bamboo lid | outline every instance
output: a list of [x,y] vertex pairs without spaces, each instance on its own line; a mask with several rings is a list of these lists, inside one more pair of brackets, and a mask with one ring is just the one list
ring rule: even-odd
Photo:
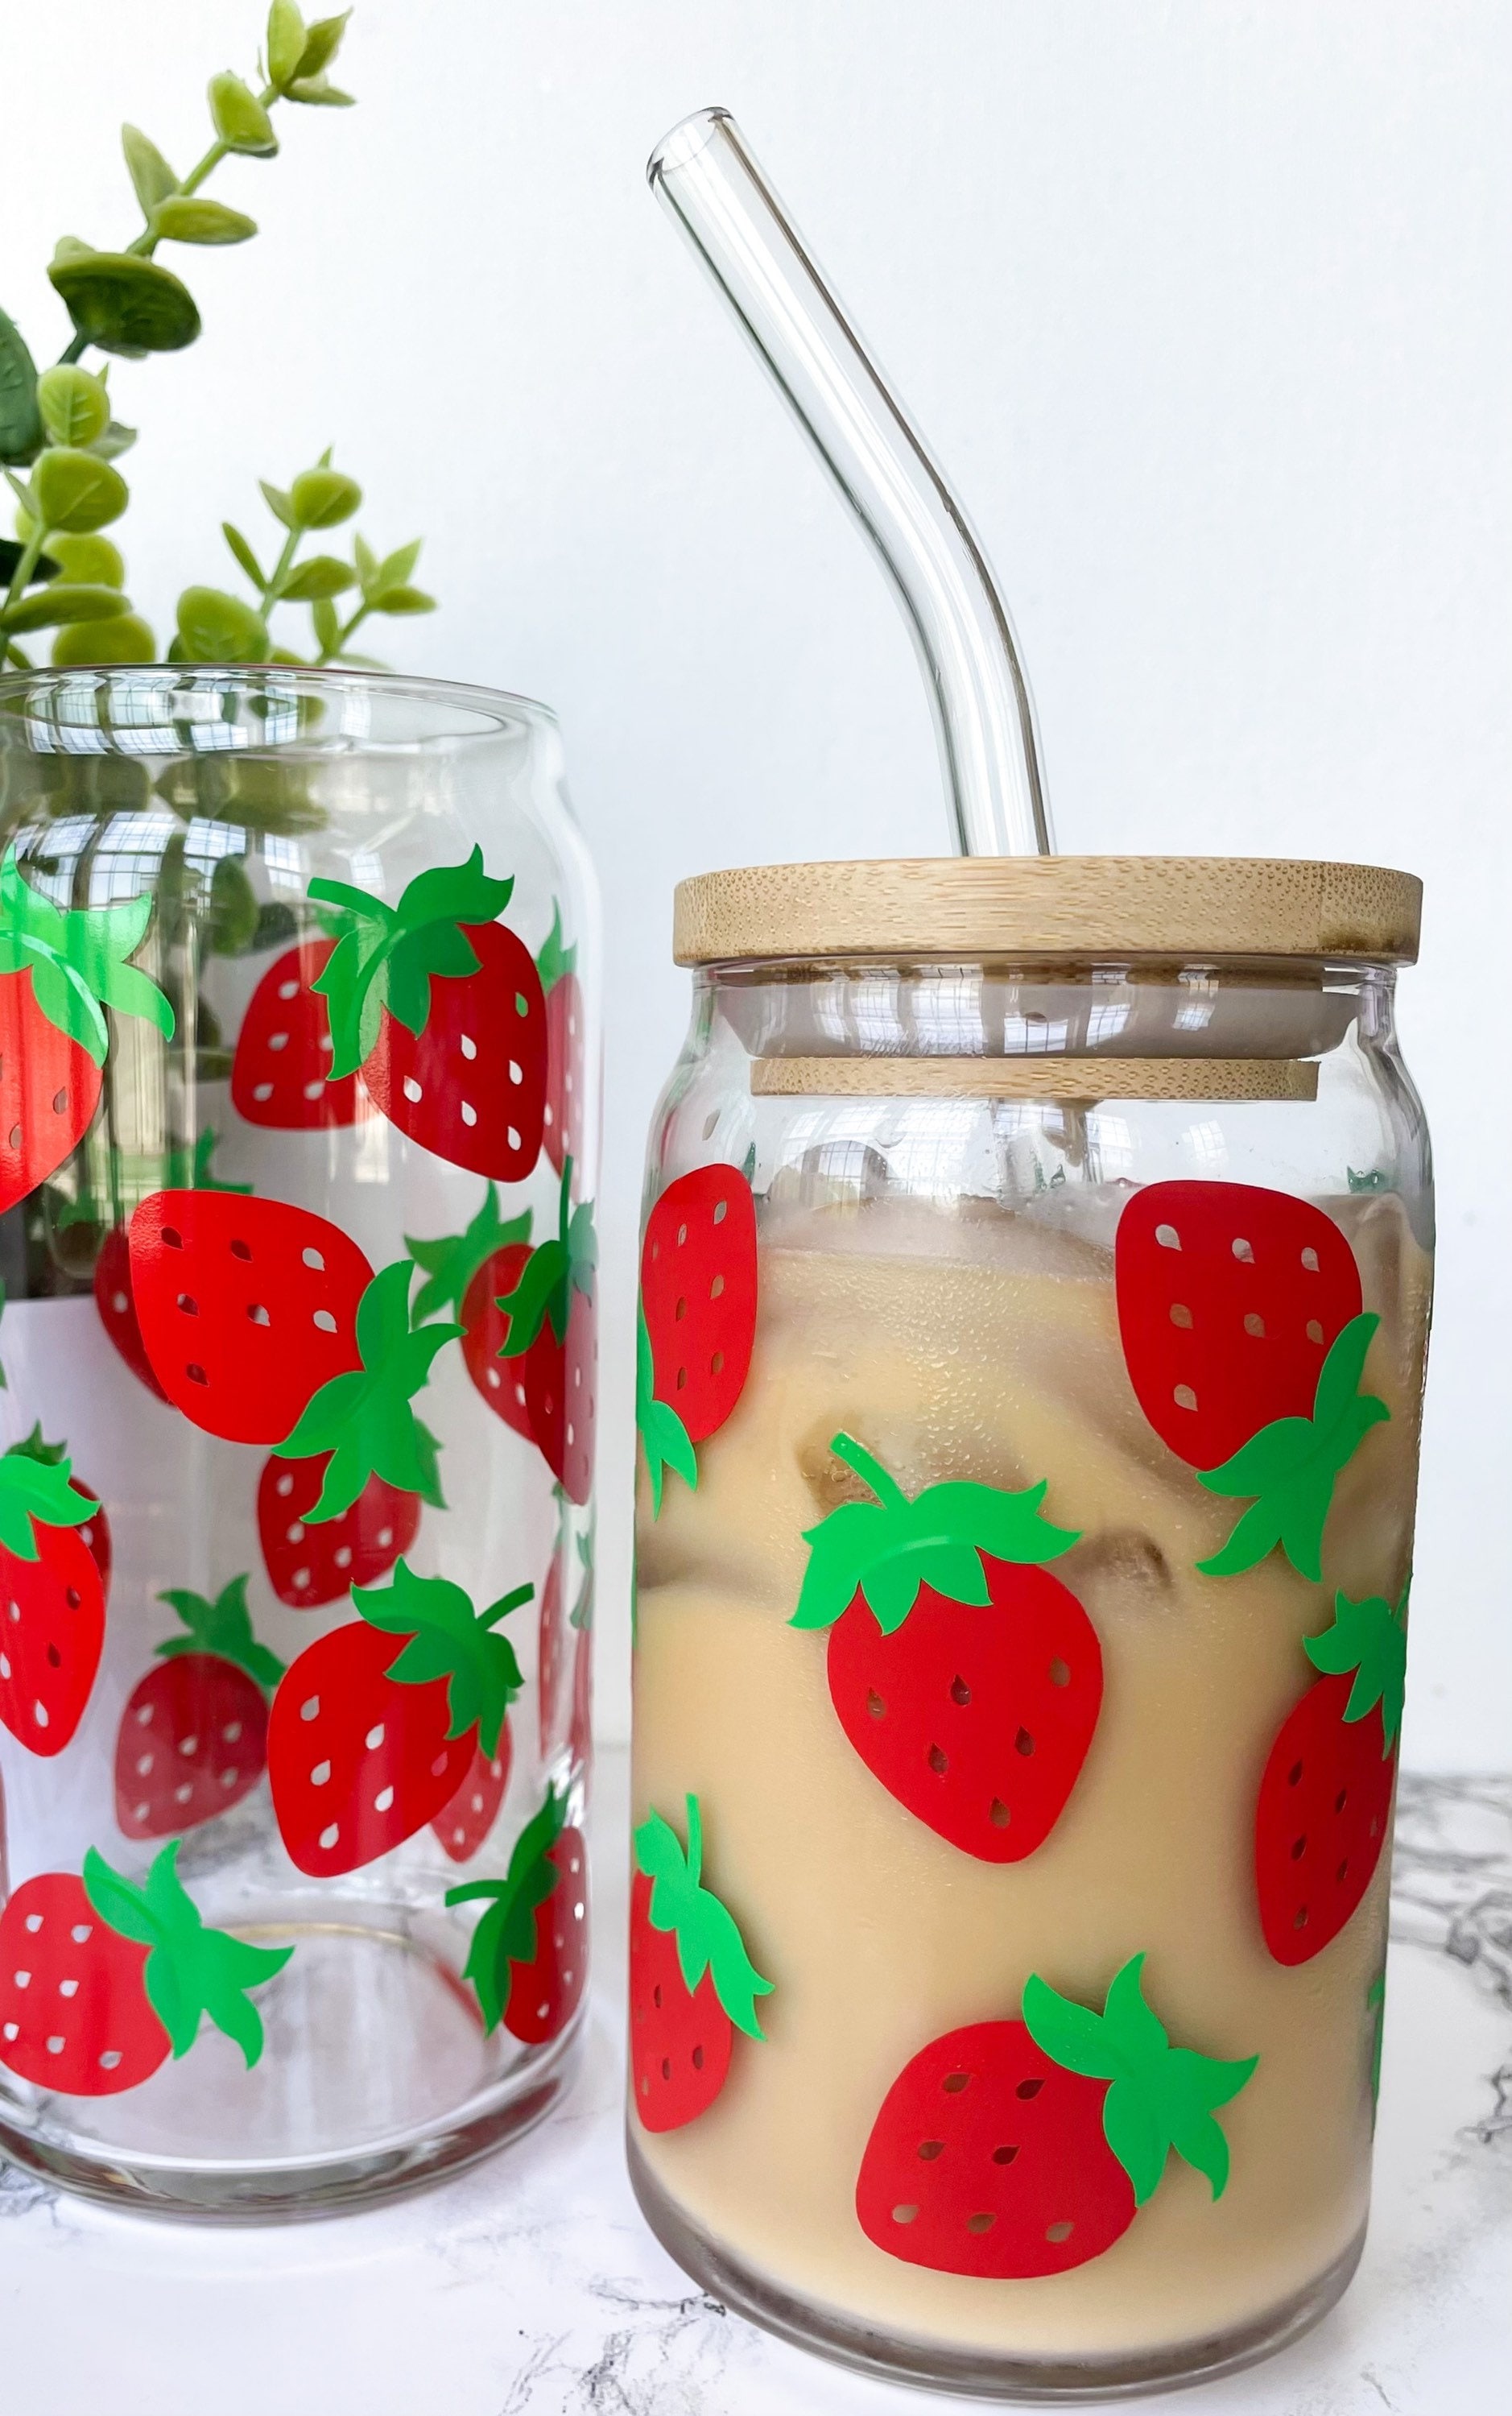
[[680,965],[858,958],[956,959],[1051,956],[1205,959],[1236,957],[1413,963],[1417,955],[1422,889],[1416,876],[1370,866],[1286,860],[1098,856],[956,858],[803,863],[718,871],[683,881],[675,892],[673,954]]

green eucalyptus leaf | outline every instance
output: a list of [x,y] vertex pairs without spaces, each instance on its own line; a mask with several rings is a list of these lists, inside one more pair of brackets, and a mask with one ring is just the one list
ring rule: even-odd
[[264,589],[268,583],[247,540],[235,526],[228,521],[222,521],[222,532],[228,546],[239,566],[260,590]]
[[258,932],[260,905],[248,877],[245,858],[226,856],[217,860],[210,885],[210,908],[202,944],[209,953],[229,957],[243,955],[251,949]]
[[52,647],[52,663],[61,666],[101,666],[148,664],[158,659],[153,630],[142,617],[129,611],[124,611],[105,621],[76,623],[60,630]]
[[0,310],[0,460],[22,463],[32,460],[42,441],[42,427],[37,401],[37,374],[28,348],[18,328],[5,312]]
[[269,80],[281,92],[299,73],[308,35],[301,11],[292,0],[272,0],[267,22],[265,47]]
[[232,245],[246,241],[257,234],[257,223],[249,217],[212,199],[173,195],[164,200],[152,214],[152,231],[156,238],[195,245]]
[[59,535],[49,539],[49,557],[55,566],[57,576],[66,581],[118,588],[125,587],[126,572],[123,557],[114,544],[101,534]]
[[260,490],[269,508],[279,521],[288,529],[293,529],[297,524],[294,518],[292,503],[289,494],[265,480],[260,480]]
[[304,46],[297,64],[297,77],[304,81],[321,76],[336,56],[340,46],[351,14],[350,10],[317,21],[308,27]]
[[269,641],[266,625],[260,613],[241,599],[205,585],[185,589],[178,601],[177,630],[185,659],[202,662],[259,662],[266,659]]
[[108,427],[111,414],[108,392],[103,381],[75,364],[59,363],[43,372],[37,383],[37,402],[49,444],[80,448],[91,446]]
[[138,430],[112,419],[102,432],[94,441],[90,448],[102,459],[112,460],[129,450],[137,442]]
[[242,79],[228,71],[214,76],[208,87],[209,107],[218,140],[233,152],[259,157],[274,156],[279,145],[266,108]]
[[68,241],[59,247],[49,271],[50,279],[66,305],[78,333],[99,349],[130,357],[182,348],[196,340],[202,326],[198,310],[184,283],[157,262],[133,254],[102,252]]
[[112,587],[67,581],[58,580],[21,598],[0,616],[0,627],[16,634],[66,624],[104,621],[125,612],[127,601],[119,590]]
[[344,593],[356,583],[356,576],[352,566],[333,555],[316,555],[299,565],[281,588],[281,599],[292,602],[315,602]]
[[292,525],[304,529],[331,527],[348,519],[361,506],[362,490],[352,478],[323,466],[300,474],[293,481],[289,499],[293,516]]
[[144,217],[149,219],[157,204],[178,188],[178,178],[162,154],[145,134],[130,124],[124,124],[121,130],[122,147],[135,193]]
[[32,491],[42,524],[50,531],[90,534],[115,520],[125,511],[129,495],[125,481],[111,464],[78,447],[50,446],[37,457],[32,475]]
[[287,98],[292,101],[305,105],[348,107],[354,105],[354,97],[331,84],[325,75],[295,78],[287,87]]
[[370,600],[371,609],[381,614],[394,616],[422,614],[437,609],[435,598],[424,591],[406,583],[379,591]]

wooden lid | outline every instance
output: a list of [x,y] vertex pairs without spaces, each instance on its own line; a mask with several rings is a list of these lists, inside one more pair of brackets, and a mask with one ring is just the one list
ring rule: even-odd
[[1416,876],[1374,867],[1302,860],[1098,856],[804,862],[719,871],[683,881],[674,894],[674,957],[680,964],[860,958],[955,959],[1054,956],[1205,959],[1234,957],[1412,963],[1416,959],[1422,892]]

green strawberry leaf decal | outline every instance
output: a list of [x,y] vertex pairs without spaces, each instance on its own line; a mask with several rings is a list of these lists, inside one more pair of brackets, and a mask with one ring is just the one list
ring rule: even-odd
[[83,1885],[91,1905],[108,1928],[151,1949],[142,1972],[145,1995],[169,2035],[175,2059],[183,2056],[194,2046],[202,2018],[206,2017],[241,2048],[248,2069],[258,2062],[265,2042],[262,2018],[245,1992],[277,1973],[290,1960],[294,1948],[258,1948],[223,1931],[208,1928],[178,1879],[175,1866],[181,1840],[173,1840],[156,1858],[140,1888],[113,1870],[93,1848],[86,1852],[82,1866]]
[[1382,1759],[1391,1756],[1400,1732],[1404,1701],[1409,1581],[1395,1608],[1378,1596],[1354,1603],[1341,1591],[1336,1594],[1334,1622],[1327,1630],[1303,1639],[1305,1653],[1319,1670],[1329,1675],[1355,1674],[1343,1714],[1346,1723],[1358,1722],[1378,1707],[1383,1733]]
[[1055,1527],[1040,1511],[1047,1483],[1014,1492],[974,1483],[946,1482],[928,1487],[910,1502],[880,1461],[843,1431],[832,1438],[830,1448],[861,1476],[877,1497],[874,1502],[846,1502],[803,1535],[811,1552],[792,1625],[801,1629],[827,1629],[841,1618],[860,1590],[884,1635],[897,1631],[912,1609],[923,1584],[962,1604],[985,1606],[992,1597],[981,1556],[1021,1564],[1044,1564],[1073,1548],[1081,1533]]
[[172,1658],[190,1653],[208,1653],[226,1660],[243,1670],[270,1696],[284,1674],[286,1664],[255,1638],[247,1601],[247,1574],[234,1577],[213,1602],[188,1590],[165,1590],[157,1598],[176,1611],[187,1632],[165,1639],[156,1647],[157,1657]]
[[1366,1355],[1380,1321],[1374,1312],[1363,1312],[1350,1321],[1338,1335],[1319,1373],[1311,1417],[1281,1417],[1258,1431],[1220,1466],[1199,1473],[1198,1481],[1213,1494],[1254,1498],[1218,1553],[1195,1565],[1205,1575],[1239,1574],[1257,1565],[1278,1544],[1295,1571],[1312,1582],[1320,1582],[1323,1533],[1338,1475],[1371,1427],[1389,1420],[1390,1412],[1380,1398],[1358,1392]]
[[383,1007],[412,1035],[422,1034],[429,1013],[431,977],[460,978],[477,973],[480,961],[465,929],[495,921],[508,903],[515,883],[485,874],[481,848],[475,847],[464,865],[428,868],[406,885],[396,909],[355,886],[322,878],[309,882],[309,898],[342,909],[350,916],[331,958],[311,987],[327,999],[333,1049],[326,1080],[338,1080],[356,1071],[370,1055],[379,1038]]
[[500,1218],[497,1187],[490,1180],[481,1208],[461,1235],[445,1235],[430,1241],[405,1236],[407,1251],[427,1278],[416,1294],[412,1312],[418,1324],[449,1306],[459,1318],[464,1298],[473,1276],[499,1249],[530,1241],[532,1221],[530,1210],[506,1222]]
[[594,1528],[591,1522],[589,1529],[577,1538],[576,1548],[583,1573],[577,1595],[569,1616],[569,1625],[576,1630],[591,1629],[593,1622],[595,1582],[594,1555]]
[[1228,2061],[1171,2046],[1166,2030],[1142,1996],[1142,1975],[1145,1956],[1133,1955],[1110,1983],[1101,2015],[1062,1996],[1036,1974],[1025,1982],[1022,2016],[1036,2045],[1062,2069],[1111,2082],[1102,2111],[1107,2146],[1130,2178],[1137,2205],[1144,2205],[1156,2191],[1172,2151],[1207,2179],[1215,2200],[1226,2188],[1230,2167],[1229,2143],[1213,2112],[1237,2095],[1253,2075],[1258,2057]]
[[514,1291],[498,1299],[496,1306],[510,1318],[509,1332],[498,1356],[510,1359],[521,1355],[536,1339],[546,1322],[559,1345],[566,1339],[574,1291],[592,1296],[599,1253],[591,1202],[570,1206],[573,1160],[564,1160],[560,1194],[558,1235],[533,1249]]
[[110,1038],[103,1010],[106,1006],[152,1023],[168,1039],[173,1034],[175,1019],[166,995],[147,975],[127,961],[143,941],[153,912],[152,893],[103,909],[62,909],[25,882],[12,842],[0,864],[0,975],[28,971],[37,1008],[56,1029],[83,1049],[97,1065],[104,1065]]
[[637,1311],[636,1425],[646,1454],[651,1494],[653,1518],[659,1518],[665,1485],[665,1472],[668,1466],[683,1478],[689,1488],[696,1491],[699,1476],[696,1450],[683,1423],[675,1409],[656,1397],[652,1348],[643,1309]]
[[1371,2041],[1370,2074],[1373,2124],[1374,2111],[1378,2108],[1384,2050],[1386,1972],[1384,1965],[1369,1986],[1366,1997],[1366,2010],[1370,2018]]
[[61,1447],[43,1443],[39,1425],[24,1442],[12,1446],[0,1457],[0,1543],[17,1558],[33,1563],[39,1558],[39,1543],[32,1521],[53,1527],[79,1527],[90,1519],[99,1508],[98,1502],[75,1490],[70,1481],[71,1464]]
[[554,1892],[561,1875],[549,1856],[565,1825],[566,1795],[548,1789],[546,1801],[517,1838],[504,1880],[467,1881],[447,1891],[444,1901],[448,1908],[474,1899],[488,1903],[474,1930],[462,1975],[473,1984],[487,2035],[492,2033],[502,2021],[510,1992],[510,1965],[530,1963],[536,1954],[536,1910]]
[[576,971],[577,951],[576,944],[564,947],[560,906],[554,898],[552,926],[536,959],[543,994],[547,994],[562,978]]
[[409,1296],[414,1264],[406,1257],[384,1268],[367,1288],[356,1311],[355,1334],[362,1367],[333,1378],[316,1391],[290,1434],[277,1447],[275,1457],[292,1459],[330,1453],[318,1502],[304,1515],[307,1525],[341,1516],[357,1499],[373,1474],[437,1507],[445,1507],[440,1486],[437,1442],[410,1407],[413,1396],[427,1382],[432,1362],[448,1342],[464,1333],[461,1323],[412,1325]]
[[396,1563],[391,1584],[384,1588],[352,1587],[352,1599],[361,1617],[374,1627],[410,1638],[387,1669],[388,1679],[402,1684],[426,1684],[440,1679],[447,1681],[449,1714],[448,1739],[457,1739],[476,1724],[481,1749],[489,1757],[496,1752],[506,1710],[524,1684],[514,1648],[507,1638],[490,1632],[502,1619],[532,1598],[533,1587],[524,1584],[477,1614],[466,1591],[448,1579],[415,1576],[401,1557]]
[[718,1897],[703,1885],[701,1818],[697,1797],[690,1793],[686,1798],[688,1842],[685,1852],[669,1823],[653,1810],[632,1833],[636,1867],[652,1880],[649,1918],[654,1928],[674,1934],[682,1976],[691,1996],[710,1971],[720,2004],[734,2026],[755,2040],[766,2037],[756,2013],[756,1997],[772,1992],[774,1984],[761,1976],[750,1959],[735,1918]]

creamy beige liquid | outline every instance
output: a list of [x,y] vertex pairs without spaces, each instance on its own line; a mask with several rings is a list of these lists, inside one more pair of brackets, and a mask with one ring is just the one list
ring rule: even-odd
[[[1243,1506],[1209,1497],[1144,1420],[1123,1367],[1108,1251],[1010,1216],[953,1217],[888,1204],[826,1212],[763,1227],[759,1330],[747,1387],[730,1422],[700,1448],[697,1495],[671,1477],[659,1522],[640,1500],[635,1807],[681,1819],[687,1791],[702,1799],[708,1882],[728,1903],[774,1993],[760,2002],[766,2043],[737,2038],[729,2078],[714,2106],[681,2131],[636,2137],[647,2165],[678,2208],[759,2276],[884,2332],[1013,2357],[1133,2354],[1245,2325],[1300,2291],[1347,2249],[1366,2216],[1371,2119],[1370,1987],[1385,1951],[1386,1858],[1354,1919],[1312,1962],[1283,1970],[1266,1953],[1255,1910],[1252,1836],[1256,1788],[1275,1730],[1311,1676],[1300,1638],[1329,1624],[1334,1587],[1397,1599],[1409,1565],[1430,1269],[1394,1200],[1324,1202],[1351,1235],[1370,1306],[1383,1316],[1364,1380],[1391,1408],[1340,1476],[1325,1542],[1325,1587],[1309,1586],[1275,1554],[1250,1574],[1219,1580],[1196,1574]],[[1021,1864],[991,1866],[951,1847],[891,1798],[846,1742],[825,1684],[826,1637],[789,1627],[806,1560],[801,1532],[861,1487],[827,1446],[843,1427],[881,1457],[909,1492],[950,1475],[1016,1488],[1047,1477],[1046,1515],[1085,1533],[1054,1571],[1081,1597],[1100,1637],[1106,1684],[1100,1725],[1070,1802],[1043,1848]],[[1028,1972],[1098,2007],[1115,1970],[1144,1949],[1146,1994],[1177,2042],[1226,2059],[1259,2054],[1254,2079],[1220,2115],[1234,2154],[1225,2196],[1173,2157],[1159,2191],[1108,2253],[1065,2274],[1015,2282],[951,2276],[888,2257],[861,2231],[853,2194],[871,2124],[891,2083],[918,2048],[958,2025],[1015,2016]]]

